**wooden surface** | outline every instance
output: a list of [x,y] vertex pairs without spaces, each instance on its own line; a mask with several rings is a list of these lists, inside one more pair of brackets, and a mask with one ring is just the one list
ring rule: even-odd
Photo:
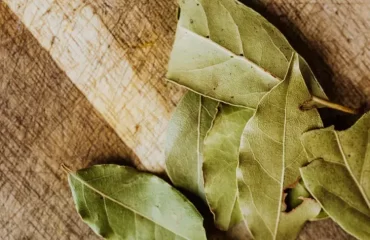
[[[171,112],[184,91],[164,82],[163,78],[176,27],[175,2],[167,0],[5,0],[0,2],[0,207],[0,235],[2,239],[98,239],[80,220],[75,212],[65,177],[59,166],[63,162],[76,169],[95,163],[109,162],[132,163],[144,169],[159,172],[163,169],[163,150],[164,134]],[[287,34],[295,47],[306,57],[326,89],[335,100],[353,106],[369,101],[370,93],[370,0],[323,0],[319,1],[305,0],[262,0],[262,5],[256,7]],[[309,223],[299,239],[350,239],[331,221]],[[246,2],[251,5],[256,6],[251,0]]]

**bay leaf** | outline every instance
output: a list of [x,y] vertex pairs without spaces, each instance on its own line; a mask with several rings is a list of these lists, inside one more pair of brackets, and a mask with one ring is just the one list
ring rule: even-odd
[[370,239],[370,146],[369,142],[370,124],[370,114],[368,113],[361,118],[350,128],[343,131],[336,131],[333,127],[307,132],[302,137],[302,141],[309,155],[315,160],[306,167],[301,168],[302,177],[307,188],[310,192],[320,203],[327,214],[345,230],[357,238],[362,239]]
[[[168,67],[167,79],[171,81],[210,98],[233,105],[255,108],[262,97],[284,78],[289,66],[289,61],[294,51],[282,33],[258,13],[235,0],[179,0],[181,11],[175,40]],[[319,89],[317,97],[326,98],[306,62],[302,59],[302,67],[306,69],[303,74],[310,74],[313,80],[310,84]]]
[[[290,66],[284,81],[280,83],[262,98],[254,115],[247,124],[243,133],[240,148],[240,167],[242,174],[239,180],[240,204],[249,228],[256,239],[276,239],[282,231],[287,236],[292,236],[297,233],[297,229],[284,229],[282,222],[284,207],[283,191],[294,186],[300,176],[299,168],[309,162],[300,140],[301,134],[309,130],[319,128],[323,126],[321,119],[316,109],[302,111],[299,106],[311,96],[300,68],[300,57],[295,53],[291,59]],[[311,209],[300,210],[301,205],[294,209],[301,214],[296,219],[300,229],[304,223],[303,219],[307,220],[312,218],[312,211],[316,210],[316,206]]]
[[208,133],[204,141],[203,155],[204,159],[203,167],[206,197],[211,210],[214,214],[216,226],[222,230],[226,230],[243,220],[238,201],[237,171],[239,160],[239,148],[241,135],[247,122],[252,116],[254,111],[244,108],[221,104],[213,126]]
[[205,231],[203,227],[203,218],[192,204],[180,193],[164,181],[153,175],[145,173],[141,173],[132,168],[115,165],[98,165],[86,169],[80,170],[75,173],[70,172],[68,178],[77,210],[84,221],[98,234],[107,239],[197,239],[206,239]]
[[319,214],[321,210],[321,206],[314,199],[308,198],[301,198],[302,202],[299,206],[289,212],[282,212],[280,217],[279,224],[279,229],[277,233],[276,239],[286,240],[291,239],[296,239],[299,233],[306,221],[312,219],[316,218]]
[[166,149],[165,153],[166,159],[166,171],[171,180],[174,185],[192,192],[205,200],[203,174],[202,168],[203,160],[203,144],[205,136],[211,127],[214,119],[217,113],[217,109],[219,102],[211,100],[189,91],[184,96],[178,105],[170,121],[167,132]]
[[[310,199],[314,199],[314,198],[305,187],[302,179],[300,179],[296,186],[292,189],[288,189],[288,193],[285,201],[288,206],[289,210],[289,211],[293,210],[303,203],[304,203],[305,200]],[[329,217],[326,212],[322,209],[318,215],[311,218],[310,221],[315,221],[324,220],[328,218]]]
[[288,208],[293,209],[297,207],[301,204],[303,203],[303,199],[307,198],[311,198],[311,196],[309,192],[305,188],[302,180],[301,180],[293,187],[295,188],[288,189],[287,197],[285,202],[287,203],[288,207]]
[[329,216],[325,211],[324,209],[321,209],[320,213],[314,218],[309,220],[312,221],[316,221],[325,220],[329,218]]

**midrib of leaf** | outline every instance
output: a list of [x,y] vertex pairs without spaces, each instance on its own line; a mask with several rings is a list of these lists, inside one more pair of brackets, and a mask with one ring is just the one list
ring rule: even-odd
[[198,187],[198,193],[201,195],[202,190],[201,187],[203,184],[201,180],[202,163],[200,161],[202,160],[200,156],[200,134],[201,134],[200,129],[201,120],[202,108],[202,96],[198,95],[197,97],[199,98],[198,118],[197,135],[197,174],[197,180],[198,184],[197,189]]
[[[97,193],[103,197],[129,210],[136,214],[137,214],[155,224],[155,225],[159,225],[160,224],[156,223],[151,219],[141,214],[135,210],[128,206],[111,197],[107,195],[95,188],[79,177],[75,174],[73,173],[69,173],[73,178],[77,180],[85,186],[89,188],[93,191]],[[191,240],[177,233],[176,233],[169,229],[164,226],[160,226],[172,233],[176,236],[179,236],[185,239],[190,240]],[[86,200],[85,202],[85,203],[87,207]],[[107,215],[107,212],[106,213]]]
[[334,134],[336,138],[339,149],[341,153],[343,159],[345,163],[345,165],[354,181],[356,184],[369,209],[370,209],[370,204],[369,200],[362,187],[353,173],[352,169],[351,168],[348,163],[348,160],[345,154],[339,137],[337,131],[334,131]]
[[[277,214],[275,229],[273,239],[276,239],[278,232],[279,223],[280,219],[281,212],[281,208],[283,197],[284,180],[285,174],[285,164],[286,158],[285,160],[286,150],[286,145],[285,147],[286,142],[286,138],[287,118],[287,104],[289,93],[289,85],[285,96],[284,121],[283,139],[282,144],[283,149],[282,154],[282,167],[281,171],[280,188],[280,195],[279,199],[280,199],[278,206],[278,216]],[[291,63],[294,61],[294,54],[293,54],[290,65],[289,65],[286,76],[287,75],[288,75],[292,67],[293,67]]]
[[[202,93],[193,89],[192,88],[185,85],[183,85],[173,80],[166,77],[165,76],[165,80],[170,82],[180,87],[198,94],[199,95],[200,95],[218,102],[233,106],[252,110],[256,110],[256,107],[252,107],[238,104],[234,104],[226,101],[224,100],[218,99],[214,97],[207,95],[207,93]],[[250,95],[262,93],[267,93],[265,92],[255,92],[251,93],[244,94],[246,95]]]
[[191,34],[198,38],[200,38],[204,41],[209,42],[207,43],[212,44],[215,46],[219,48],[223,51],[228,53],[228,54],[234,58],[240,59],[256,68],[263,74],[275,79],[275,80],[280,82],[283,80],[271,74],[268,70],[263,68],[259,65],[255,63],[246,57],[245,55],[241,56],[238,55],[228,49],[217,43],[213,41],[212,40],[211,38],[207,38],[182,26],[180,25],[179,27],[186,31],[186,32]]

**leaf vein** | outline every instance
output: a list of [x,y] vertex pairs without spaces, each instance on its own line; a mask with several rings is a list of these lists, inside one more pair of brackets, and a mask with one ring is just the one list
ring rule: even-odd
[[204,41],[208,42],[210,45],[214,45],[217,47],[222,49],[223,51],[228,53],[228,55],[233,56],[233,58],[241,59],[241,60],[245,62],[249,65],[251,65],[257,69],[259,69],[261,73],[268,76],[273,79],[274,79],[278,82],[280,82],[283,80],[273,75],[268,71],[268,70],[255,63],[249,59],[245,56],[241,56],[237,55],[231,51],[224,47],[214,42],[210,39],[204,37],[182,26],[179,27],[181,28],[188,33],[198,38],[200,38]]
[[[120,206],[125,208],[133,212],[134,213],[136,213],[144,218],[145,218],[152,222],[153,220],[144,215],[141,214],[134,209],[113,198],[107,195],[95,188],[89,184],[84,180],[80,178],[76,175],[71,173],[70,175],[77,180],[82,183],[82,184],[103,197],[104,198],[106,198],[111,201],[119,205]],[[164,226],[160,226],[172,233],[180,236],[184,238],[184,239],[188,239],[187,238],[176,233],[169,229]],[[155,225],[153,226],[159,225],[156,223],[152,223]]]
[[[280,184],[280,181],[278,180],[274,177],[267,171],[256,157],[252,147],[250,147],[253,157],[254,160],[256,160],[254,161],[258,163],[261,168],[268,176],[279,184]],[[245,139],[247,140],[249,145],[251,146],[248,138]]]

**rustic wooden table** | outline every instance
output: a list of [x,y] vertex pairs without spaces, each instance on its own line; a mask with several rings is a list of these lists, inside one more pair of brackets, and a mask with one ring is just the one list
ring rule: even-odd
[[[0,217],[0,235],[2,239],[98,239],[80,219],[75,211],[65,176],[59,167],[62,162],[77,170],[92,163],[114,162],[134,164],[140,168],[157,172],[163,171],[163,149],[164,133],[171,113],[184,91],[163,81],[176,24],[176,4],[171,0],[0,0]],[[370,0],[263,0],[258,4],[251,0],[245,2],[256,7],[282,30],[302,55],[306,57],[326,89],[335,101],[356,107],[370,98]],[[308,224],[298,239],[351,239],[336,224],[328,220]]]

